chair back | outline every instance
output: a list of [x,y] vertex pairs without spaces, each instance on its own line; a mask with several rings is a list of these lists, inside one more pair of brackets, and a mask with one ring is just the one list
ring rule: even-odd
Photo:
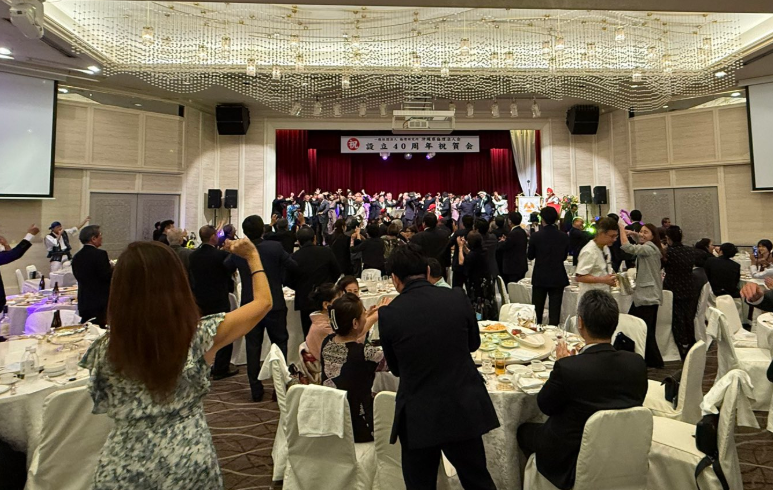
[[112,420],[103,414],[92,414],[93,402],[86,386],[56,391],[46,397],[43,405],[42,424],[40,431],[40,441],[33,454],[28,473],[26,490],[47,490],[61,488],[76,490],[93,488],[95,473],[101,451],[113,426]]
[[703,376],[705,368],[706,358],[706,345],[702,340],[698,340],[691,348],[686,356],[679,387],[678,398],[678,402],[676,410],[681,413],[680,420],[691,424],[696,424],[701,418],[700,404],[703,397],[702,388]]
[[501,307],[499,315],[499,321],[505,322],[509,322],[518,324],[518,318],[531,318],[532,320],[536,320],[536,311],[534,305],[529,304],[509,303]]
[[568,318],[567,318],[565,322],[564,327],[565,330],[570,333],[579,334],[577,327],[577,318],[576,316],[572,316]]
[[[24,333],[28,335],[37,334],[46,334],[49,332],[54,315],[54,309],[46,311],[37,311],[28,316],[25,322],[25,326]],[[81,318],[74,310],[59,310],[63,326],[81,324]]]
[[380,270],[376,269],[363,269],[361,276],[362,281],[378,281],[382,275]]
[[229,299],[230,311],[233,311],[239,308],[236,294],[232,293],[229,293]]
[[725,316],[730,335],[732,336],[742,330],[742,326],[741,321],[735,301],[730,295],[722,295],[716,298],[716,308],[720,310]]
[[703,340],[705,343],[707,339],[706,334],[706,312],[709,305],[709,297],[711,293],[711,287],[709,283],[706,283],[702,289],[699,298],[698,307],[695,320],[695,336],[696,340]]
[[287,391],[286,387],[290,377],[285,358],[281,350],[276,344],[272,344],[260,370],[258,377],[259,380],[272,379],[279,409],[279,418],[277,430],[272,451],[273,467],[273,481],[280,481],[284,476],[285,470],[287,466],[287,442],[284,428],[287,417],[286,395]]
[[518,283],[507,283],[507,289],[508,295],[511,303],[530,304],[531,302],[531,294],[529,289],[525,285]]
[[635,342],[635,352],[643,358],[645,357],[645,351],[647,331],[646,323],[641,318],[626,314],[620,314],[617,328],[612,336],[613,344],[619,332],[622,333]]
[[25,279],[20,269],[16,269],[15,272],[18,289],[18,294],[22,294],[24,292],[23,289]]
[[656,326],[656,339],[659,350],[664,361],[672,361],[681,360],[672,331],[673,297],[672,291],[667,290],[663,290],[662,301],[658,311]]
[[299,347],[299,357],[300,359],[299,368],[302,374],[308,379],[310,384],[321,384],[321,370],[320,361],[318,360],[311,362],[304,360],[304,353],[309,351],[306,343],[304,340]]
[[[641,406],[622,410],[608,410],[596,412],[586,422],[577,462],[574,490],[643,490],[647,489],[648,457],[652,440],[653,423],[652,414],[649,409]],[[624,447],[624,451],[619,450]]]
[[502,277],[497,275],[497,289],[502,301],[502,305],[511,303],[507,290],[507,288]]
[[717,350],[718,366],[716,379],[718,380],[734,369],[739,369],[739,363],[731,335],[730,335],[725,314],[717,308],[709,307],[708,312],[707,338],[711,341],[713,340],[717,342]]
[[26,267],[26,277],[27,279],[31,279],[32,277],[32,272],[37,272],[37,269],[35,265],[30,265]]
[[374,487],[375,490],[402,490],[406,488],[402,472],[401,457],[401,446],[399,440],[394,444],[389,444],[394,418],[396,392],[384,391],[377,394],[374,401],[374,436],[377,465]]

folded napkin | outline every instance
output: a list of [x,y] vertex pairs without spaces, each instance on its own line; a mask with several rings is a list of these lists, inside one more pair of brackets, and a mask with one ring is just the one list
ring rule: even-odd
[[514,349],[510,351],[511,359],[514,359],[518,361],[530,361],[538,357],[533,353],[520,349]]
[[300,399],[297,419],[299,435],[303,437],[325,437],[335,435],[342,439],[344,435],[345,413],[348,409],[347,402],[347,391],[332,388],[313,385],[304,386],[304,391]]
[[535,379],[529,378],[520,378],[518,382],[519,387],[524,390],[533,390],[538,389],[542,387],[545,381],[539,379],[533,378]]
[[101,328],[97,325],[88,323],[88,330],[84,339],[93,341],[99,338],[106,333],[106,330]]

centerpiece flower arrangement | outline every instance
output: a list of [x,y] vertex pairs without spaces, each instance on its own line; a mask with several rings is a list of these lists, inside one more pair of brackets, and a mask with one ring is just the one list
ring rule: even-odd
[[577,196],[571,195],[564,195],[560,200],[561,208],[563,212],[570,209],[572,205],[579,205],[579,200]]

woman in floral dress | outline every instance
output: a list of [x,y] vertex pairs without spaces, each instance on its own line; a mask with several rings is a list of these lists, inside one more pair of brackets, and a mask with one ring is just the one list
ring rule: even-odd
[[201,318],[181,262],[172,249],[156,242],[134,242],[122,253],[113,275],[107,315],[110,331],[90,346],[80,365],[90,370],[90,389],[94,404],[93,413],[105,413],[116,422],[102,450],[95,476],[94,489],[178,489],[219,490],[223,485],[215,451],[203,410],[203,398],[209,390],[209,367],[217,351],[247,333],[271,310],[272,302],[269,287],[260,258],[253,244],[247,239],[226,243],[226,248],[247,260],[253,273],[254,301],[230,313],[211,315]]

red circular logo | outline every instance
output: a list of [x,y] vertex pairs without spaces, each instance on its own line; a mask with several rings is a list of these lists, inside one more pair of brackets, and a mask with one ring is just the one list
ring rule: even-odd
[[347,145],[348,149],[354,151],[354,150],[358,150],[360,146],[360,141],[356,138],[350,138],[347,143]]

